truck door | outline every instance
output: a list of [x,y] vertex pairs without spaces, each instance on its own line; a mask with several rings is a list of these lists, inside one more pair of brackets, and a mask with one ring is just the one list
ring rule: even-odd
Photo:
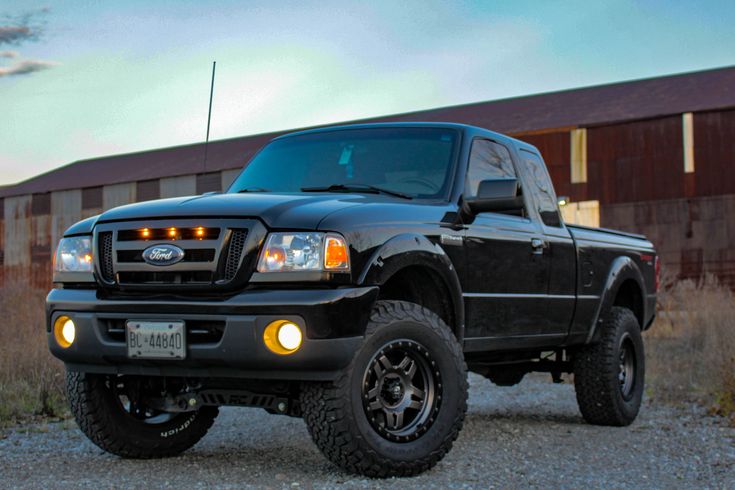
[[[544,236],[539,222],[528,217],[527,211],[511,214],[490,212],[479,213],[471,224],[467,226],[465,240],[466,268],[464,294],[467,321],[466,336],[470,344],[476,344],[479,349],[493,347],[494,338],[502,338],[504,343],[511,337],[545,333],[547,308],[545,296],[548,290],[549,262],[544,254],[537,253],[539,245],[538,240]],[[465,188],[465,197],[475,197],[480,181],[500,178],[516,178],[523,181],[507,147],[497,142],[487,139],[477,138],[472,144]],[[526,191],[522,188],[527,208],[530,204]]]
[[560,216],[557,198],[545,164],[540,155],[522,148],[519,152],[521,159],[521,166],[526,175],[524,181],[534,201],[543,234],[544,247],[536,251],[547,264],[549,274],[546,295],[547,308],[541,327],[545,334],[567,334],[571,324],[576,300],[576,253],[574,243]]

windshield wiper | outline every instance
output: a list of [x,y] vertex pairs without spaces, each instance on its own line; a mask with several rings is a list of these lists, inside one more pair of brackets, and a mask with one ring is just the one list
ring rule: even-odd
[[310,187],[302,187],[301,192],[361,192],[379,194],[383,194],[410,200],[414,198],[409,195],[396,191],[389,190],[375,186],[366,184],[358,184],[333,184],[328,186]]
[[241,193],[258,192],[270,192],[270,190],[262,188],[243,188],[245,189],[238,190],[237,193]]

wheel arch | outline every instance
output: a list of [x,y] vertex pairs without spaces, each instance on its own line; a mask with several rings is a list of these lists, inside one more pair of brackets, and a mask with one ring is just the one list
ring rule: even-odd
[[380,287],[380,299],[404,300],[420,304],[440,316],[450,327],[460,342],[464,339],[464,307],[460,282],[453,264],[442,248],[421,234],[402,234],[392,238],[375,251],[358,278],[358,285],[375,285]]
[[615,259],[612,263],[608,273],[597,310],[587,340],[587,344],[598,338],[598,326],[609,314],[612,307],[619,306],[631,309],[643,330],[648,315],[646,309],[646,288],[642,273],[634,260],[626,256],[622,256]]

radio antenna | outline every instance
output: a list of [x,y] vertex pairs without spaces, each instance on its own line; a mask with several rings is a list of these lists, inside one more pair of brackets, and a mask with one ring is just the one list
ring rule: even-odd
[[212,74],[211,81],[210,94],[208,114],[206,136],[204,151],[204,159],[203,166],[205,173],[207,169],[208,144],[209,140],[212,107],[214,85],[215,77],[216,61],[213,61]]

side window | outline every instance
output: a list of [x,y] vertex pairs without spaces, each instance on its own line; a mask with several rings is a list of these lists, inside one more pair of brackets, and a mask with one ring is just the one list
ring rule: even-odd
[[529,174],[528,184],[531,186],[537,198],[538,203],[539,213],[544,224],[548,226],[561,227],[561,220],[559,215],[557,199],[547,170],[542,160],[538,155],[521,149],[521,154]]
[[514,169],[509,151],[504,146],[489,140],[478,139],[474,141],[472,145],[468,170],[465,188],[465,195],[469,197],[473,197],[477,195],[478,188],[481,181],[486,180],[509,178],[516,178],[516,174]]

